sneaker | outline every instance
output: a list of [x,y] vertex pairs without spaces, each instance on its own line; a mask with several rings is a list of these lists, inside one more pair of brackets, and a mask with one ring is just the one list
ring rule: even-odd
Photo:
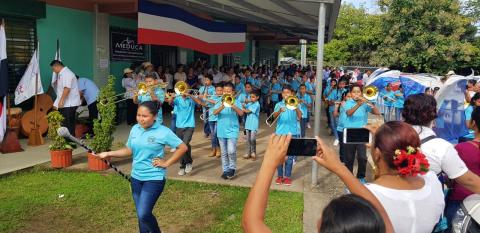
[[170,151],[172,153],[176,151],[176,148],[171,148]]
[[251,158],[251,155],[247,153],[247,155],[246,153],[243,157],[244,159],[248,159]]
[[275,182],[277,185],[281,185],[283,182],[283,177],[277,177],[275,181]]
[[235,176],[235,170],[230,170],[227,174],[227,179],[231,179],[230,180],[234,178]]
[[287,177],[283,179],[283,184],[287,186],[291,186],[292,184],[292,182],[290,178]]
[[221,178],[226,180],[227,178],[227,172],[223,172],[223,175],[222,173]]
[[187,174],[191,172],[192,172],[193,168],[192,164],[186,164],[185,170],[185,174],[186,172]]
[[367,182],[365,178],[359,178],[359,181],[363,184],[367,184]]
[[254,153],[252,153],[250,157],[252,161],[255,161],[256,159],[256,154]]
[[183,176],[186,174],[185,169],[181,168],[178,172],[178,175]]
[[333,144],[334,146],[338,146],[339,144],[339,140],[337,139],[336,138]]

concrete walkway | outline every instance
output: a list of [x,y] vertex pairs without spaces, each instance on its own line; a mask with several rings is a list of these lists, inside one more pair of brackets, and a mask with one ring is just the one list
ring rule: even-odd
[[[187,176],[177,176],[178,166],[172,166],[169,170],[168,178],[172,179],[229,185],[251,187],[255,179],[262,162],[269,135],[274,132],[274,128],[270,128],[264,123],[265,115],[264,113],[260,122],[260,130],[257,136],[257,161],[246,160],[242,158],[246,151],[244,138],[240,137],[237,146],[237,176],[232,180],[223,180],[220,176],[222,172],[220,159],[207,157],[211,152],[209,139],[203,136],[203,130],[201,126],[197,126],[191,142],[193,161],[193,172]],[[311,188],[311,169],[312,161],[310,157],[299,157],[292,172],[293,186],[276,185],[272,182],[271,189],[304,193],[304,232],[309,233],[317,232],[317,222],[325,205],[333,198],[343,194],[344,187],[338,178],[323,168],[319,168],[319,185]],[[36,147],[26,146],[26,140],[20,140],[25,151],[16,153],[0,155],[0,175],[27,168],[50,161],[50,156],[48,150],[48,142],[44,145]],[[115,134],[114,147],[121,147],[125,142],[129,133],[130,127],[123,124],[118,126]],[[67,169],[87,169],[85,151],[77,148],[74,152],[73,166]],[[125,159],[111,161],[123,171],[129,173],[131,169],[131,159]],[[322,121],[321,137],[329,143],[333,143],[333,137],[329,136]],[[313,129],[307,130],[307,136],[313,136]],[[169,125],[170,121],[168,116],[163,120]],[[172,155],[168,151],[167,156]],[[106,172],[114,172],[110,170]]]

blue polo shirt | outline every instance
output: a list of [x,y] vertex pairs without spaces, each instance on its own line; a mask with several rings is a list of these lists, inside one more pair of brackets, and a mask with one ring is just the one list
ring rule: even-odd
[[260,105],[258,101],[255,102],[246,104],[246,109],[251,111],[251,113],[248,113],[246,119],[245,125],[245,129],[254,131],[258,130],[259,123]]
[[[218,120],[218,116],[213,114],[214,110],[215,104],[208,102],[209,111],[209,115],[208,120],[210,122],[216,122]],[[221,96],[218,96],[214,95],[209,98],[210,100],[214,100],[217,103],[221,102]]]
[[152,163],[154,158],[164,158],[164,146],[167,145],[172,148],[176,148],[183,143],[169,128],[162,125],[156,121],[150,128],[146,129],[142,128],[139,124],[133,126],[130,132],[126,145],[132,152],[132,157],[133,159],[131,175],[135,179],[143,181],[152,180],[164,180],[167,174],[166,168],[153,167]]
[[181,96],[179,96],[174,99],[174,104],[176,116],[176,128],[190,128],[188,127],[194,128],[195,126],[194,112],[195,106],[195,102],[189,97],[184,98]]
[[235,85],[235,89],[236,93],[245,93],[245,87],[244,83],[241,82]]
[[[165,98],[165,95],[163,89],[159,88],[155,88],[154,93],[157,97],[159,100],[160,105],[164,102]],[[152,98],[149,92],[146,93],[146,94],[138,96],[138,102],[140,103],[148,101],[152,101]],[[159,107],[157,115],[157,120],[161,125],[163,122],[163,116],[162,109],[163,108]]]
[[[280,83],[278,82],[272,85],[272,91],[280,91],[280,92],[282,91],[282,87]],[[275,103],[280,101],[279,96],[281,94],[273,93],[272,92],[271,101],[273,101]]]
[[396,99],[393,91],[386,91],[385,93],[384,91],[382,98],[386,97],[386,99],[384,99],[384,105],[388,107],[392,107],[395,101],[392,101]]
[[[343,132],[344,128],[344,125],[347,117],[346,110],[344,105],[340,105],[337,126],[336,130],[339,132]],[[343,140],[342,138],[341,140]]]
[[89,105],[95,102],[99,93],[99,89],[93,81],[87,78],[82,77],[80,78],[79,78],[77,82],[78,84],[78,90],[82,92],[86,102],[87,102],[87,105]]
[[403,108],[404,106],[404,94],[399,90],[398,90],[394,92],[395,95],[400,94],[402,95],[400,96],[394,96],[396,97],[396,101],[393,104],[394,107],[397,108]]
[[[230,107],[231,108],[225,108],[216,116],[218,116],[217,125],[217,137],[220,138],[238,138],[239,128],[238,116],[236,112]],[[223,103],[220,101],[213,107],[214,111],[218,109]],[[235,105],[239,108],[241,109],[242,107],[240,102],[239,101],[235,101]]]
[[202,95],[206,93],[208,95],[214,95],[215,93],[215,87],[214,87],[211,85],[207,87],[206,86],[202,86],[199,88],[199,92],[201,96]]
[[299,125],[299,121],[298,121],[296,112],[297,111],[286,108],[285,102],[281,101],[276,104],[274,110],[276,112],[280,110],[281,108],[285,108],[285,111],[280,113],[278,117],[276,131],[274,132],[278,135],[288,135],[286,134],[290,133],[293,135],[298,135],[300,134]]
[[305,103],[301,103],[299,106],[302,113],[302,118],[304,119],[308,118],[308,109],[307,104],[312,104],[312,100],[310,96],[311,95],[306,94],[302,96],[303,95],[299,94],[297,96],[299,100],[301,100]]
[[[361,128],[368,124],[368,113],[372,111],[371,107],[364,103],[350,116],[346,116],[344,124],[344,128]],[[353,108],[357,103],[356,101],[352,100],[347,100],[344,107],[346,112],[347,111]]]

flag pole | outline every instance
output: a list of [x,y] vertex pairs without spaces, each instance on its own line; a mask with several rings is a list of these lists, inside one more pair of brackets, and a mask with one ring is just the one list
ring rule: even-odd
[[[34,126],[29,136],[28,144],[32,146],[36,146],[44,144],[44,141],[42,136],[38,128],[37,116],[38,106],[38,96],[37,98],[38,90],[38,71],[35,76],[35,88],[34,107]],[[36,56],[38,56],[38,43],[37,41],[37,51]]]

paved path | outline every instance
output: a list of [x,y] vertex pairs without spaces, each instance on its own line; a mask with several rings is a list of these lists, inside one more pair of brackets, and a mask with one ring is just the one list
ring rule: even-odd
[[[210,140],[204,137],[202,127],[198,126],[195,130],[191,143],[194,162],[194,168],[192,173],[181,177],[177,175],[178,167],[173,165],[169,170],[168,179],[173,179],[230,185],[251,187],[255,179],[257,172],[260,167],[267,142],[269,136],[274,130],[265,125],[264,121],[265,115],[262,113],[261,128],[257,137],[257,161],[244,160],[242,157],[246,151],[245,147],[246,145],[245,140],[240,136],[237,149],[238,164],[237,165],[237,176],[232,180],[224,180],[220,178],[221,172],[221,163],[220,159],[207,157],[210,153]],[[316,224],[324,207],[333,197],[337,197],[343,193],[344,187],[338,178],[324,169],[319,167],[319,185],[316,187],[311,187],[311,158],[307,157],[298,157],[298,160],[294,167],[292,175],[293,182],[292,186],[276,185],[272,183],[272,189],[304,193],[304,233],[317,232]],[[0,175],[27,168],[50,161],[50,156],[48,152],[48,142],[44,145],[36,147],[30,147],[26,146],[26,140],[20,140],[25,151],[11,154],[0,154]],[[127,138],[130,129],[127,125],[123,124],[118,126],[115,134],[114,147],[119,147],[123,145]],[[74,152],[73,166],[67,169],[87,169],[85,152],[77,148]],[[129,172],[131,169],[131,159],[112,160],[122,171]],[[328,143],[333,143],[333,137],[329,137],[322,121],[321,137],[325,139]],[[314,135],[311,129],[307,131],[307,136]],[[167,115],[164,120],[168,125],[170,121]],[[171,155],[168,151],[167,156]],[[106,172],[114,172],[110,170]]]

